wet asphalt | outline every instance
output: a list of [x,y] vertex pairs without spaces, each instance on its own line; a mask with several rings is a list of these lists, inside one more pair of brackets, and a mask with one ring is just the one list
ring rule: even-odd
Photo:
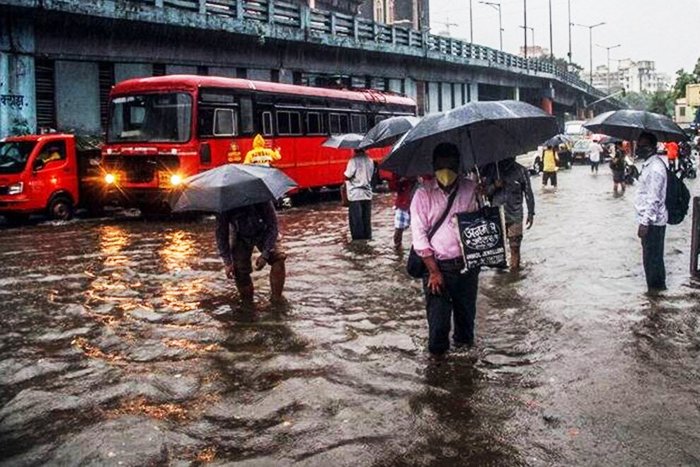
[[[525,233],[522,273],[486,271],[481,274],[476,350],[453,352],[443,364],[432,364],[425,355],[426,325],[420,284],[404,275],[405,254],[392,247],[393,219],[390,194],[378,195],[373,206],[374,240],[355,244],[348,241],[346,212],[335,199],[308,203],[281,212],[282,244],[288,254],[287,304],[270,305],[266,272],[255,273],[256,306],[242,306],[217,257],[211,218],[188,222],[143,220],[126,216],[0,229],[0,457],[1,465],[317,465],[322,466],[455,465],[700,465],[700,288],[689,280],[690,219],[667,230],[666,255],[669,291],[655,298],[646,295],[633,207],[634,186],[623,197],[613,197],[611,175],[605,166],[596,177],[583,165],[560,173],[558,191],[543,191],[533,177],[537,204],[534,228]],[[698,195],[700,184],[692,181],[691,192]]]

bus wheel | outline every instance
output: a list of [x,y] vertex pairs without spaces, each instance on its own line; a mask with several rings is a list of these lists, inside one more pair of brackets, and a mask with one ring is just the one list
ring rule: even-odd
[[68,197],[59,195],[53,198],[49,203],[47,208],[48,216],[54,220],[69,220],[73,217],[74,211],[73,203]]

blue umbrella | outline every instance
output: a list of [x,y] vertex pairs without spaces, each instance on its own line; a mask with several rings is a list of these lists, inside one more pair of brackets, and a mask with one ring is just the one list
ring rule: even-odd
[[171,199],[171,206],[174,212],[195,211],[220,213],[236,208],[278,199],[297,185],[294,181],[278,169],[261,165],[227,164],[184,179],[183,185],[185,189]]

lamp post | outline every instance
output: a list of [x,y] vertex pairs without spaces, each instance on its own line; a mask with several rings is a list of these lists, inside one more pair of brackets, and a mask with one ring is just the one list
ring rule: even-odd
[[568,0],[568,44],[569,48],[568,51],[569,67],[569,71],[571,71],[572,57],[572,40],[571,27],[573,24],[571,20],[571,0]]
[[470,43],[474,44],[472,43],[474,42],[473,35],[473,15],[472,4],[472,0],[469,0],[469,6],[470,26]]
[[502,18],[501,3],[499,2],[480,1],[480,3],[490,6],[493,8],[498,10],[499,20],[499,34],[500,46],[500,50],[503,51],[503,37]]
[[601,22],[593,25],[573,24],[576,26],[587,28],[589,29],[589,54],[590,74],[589,83],[592,87],[593,70],[592,49],[593,44],[592,39],[592,32],[594,28],[607,24],[605,22]]
[[[519,27],[524,29],[525,30],[525,34],[527,34],[527,30],[530,30],[532,34],[532,46],[534,49],[535,45],[535,31],[534,27],[520,25]],[[526,49],[526,53],[527,55],[527,51]]]
[[528,55],[527,52],[527,0],[523,0],[524,23],[524,57],[526,60]]
[[552,13],[552,0],[549,0],[549,24],[550,46],[550,60],[553,64],[554,61],[553,46],[553,34]]
[[598,47],[606,49],[607,53],[607,74],[606,72],[607,78],[606,80],[607,84],[607,91],[610,92],[610,50],[616,48],[621,47],[621,44],[617,44],[612,46],[604,46],[596,44]]

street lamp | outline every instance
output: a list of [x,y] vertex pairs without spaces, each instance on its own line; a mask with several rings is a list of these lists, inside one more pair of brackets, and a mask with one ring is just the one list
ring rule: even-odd
[[519,27],[525,29],[525,31],[530,30],[532,34],[532,46],[534,49],[535,45],[535,31],[534,27],[520,25]]
[[480,3],[490,6],[493,8],[498,10],[499,18],[499,30],[500,46],[500,50],[503,51],[503,37],[502,18],[501,3],[499,2],[480,1]]
[[592,87],[593,69],[592,71],[593,66],[592,53],[592,30],[595,28],[606,24],[605,22],[601,22],[593,25],[573,24],[576,26],[587,28],[589,29],[589,44],[590,76],[589,83]]
[[527,6],[527,0],[523,0],[524,25],[524,58],[527,59]]
[[571,20],[571,0],[568,0],[568,37],[569,43],[568,41],[569,48],[568,52],[569,66],[569,70],[567,71],[571,71],[572,57],[572,42],[571,27],[573,24]]
[[597,44],[595,45],[599,47],[606,49],[607,53],[607,81],[606,79],[607,85],[607,91],[610,92],[610,50],[616,48],[621,47],[621,44],[617,44],[612,46],[604,46]]
[[473,15],[472,4],[472,0],[469,0],[469,6],[470,26],[470,43],[474,44],[472,43],[474,42],[473,35]]

